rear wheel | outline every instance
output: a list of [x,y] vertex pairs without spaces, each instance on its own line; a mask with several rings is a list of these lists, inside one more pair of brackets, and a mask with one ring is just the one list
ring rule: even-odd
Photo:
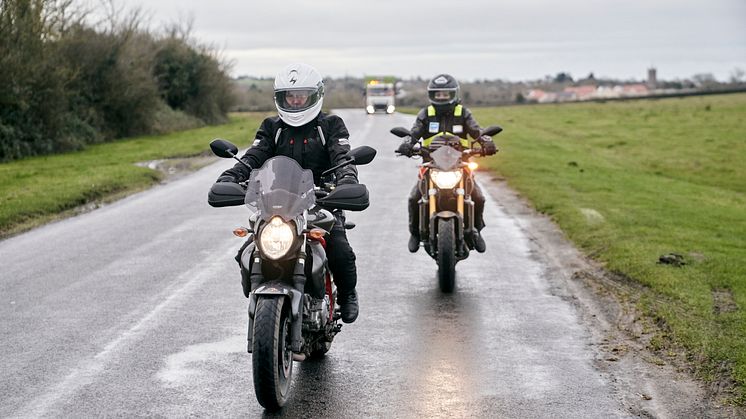
[[290,329],[291,321],[289,301],[285,297],[265,298],[260,297],[257,303],[254,319],[252,363],[255,393],[259,403],[268,410],[278,410],[285,404],[289,395],[293,368],[293,364],[290,337]]
[[455,284],[455,266],[456,262],[455,251],[455,241],[454,220],[450,219],[444,220],[442,219],[438,221],[437,245],[437,253],[438,275],[439,285],[442,292],[450,293],[454,290]]

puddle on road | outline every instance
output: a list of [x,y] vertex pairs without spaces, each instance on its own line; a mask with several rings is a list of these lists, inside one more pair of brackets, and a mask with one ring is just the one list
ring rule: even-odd
[[[208,380],[215,375],[215,370],[234,370],[237,362],[245,361],[246,355],[245,351],[246,339],[244,335],[235,335],[222,341],[197,344],[189,346],[182,351],[168,356],[166,364],[156,375],[157,379],[168,387],[175,387],[191,385]],[[242,359],[237,360],[238,356]]]

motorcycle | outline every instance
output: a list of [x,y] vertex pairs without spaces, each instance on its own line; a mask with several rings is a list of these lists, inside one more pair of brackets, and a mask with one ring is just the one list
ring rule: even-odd
[[[476,231],[474,225],[474,203],[471,198],[474,181],[473,171],[479,166],[476,162],[471,161],[471,157],[482,153],[481,149],[462,149],[460,137],[449,134],[442,134],[435,137],[428,148],[417,143],[411,156],[420,156],[423,160],[419,173],[419,186],[422,198],[419,202],[419,232],[425,250],[438,264],[438,280],[441,291],[451,293],[455,286],[455,267],[457,262],[468,258],[470,250],[474,249],[473,236]],[[501,132],[502,128],[498,126],[491,126],[482,130],[481,135],[493,136]],[[391,133],[401,138],[409,137],[409,130],[402,127],[391,128]]]
[[[341,329],[339,309],[336,305],[336,291],[326,257],[326,238],[336,220],[333,211],[341,210],[362,211],[370,205],[367,188],[361,184],[334,186],[334,170],[349,164],[363,165],[371,162],[377,153],[372,147],[362,146],[348,152],[345,161],[322,173],[322,187],[315,187],[312,171],[303,168],[293,159],[283,156],[270,157],[260,168],[254,170],[237,157],[238,148],[226,140],[216,139],[209,146],[218,157],[237,159],[252,171],[246,184],[214,183],[208,194],[208,204],[218,207],[246,204],[251,213],[248,226],[235,229],[233,234],[251,239],[241,253],[242,285],[249,300],[248,340],[247,351],[251,353],[254,387],[258,402],[268,410],[277,410],[287,402],[290,392],[294,362],[323,356],[330,348],[335,336]],[[354,228],[354,223],[345,223],[345,228]]]

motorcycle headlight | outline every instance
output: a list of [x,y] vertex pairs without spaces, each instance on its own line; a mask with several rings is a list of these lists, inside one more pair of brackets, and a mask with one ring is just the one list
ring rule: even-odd
[[294,228],[290,223],[283,221],[281,217],[275,216],[265,226],[260,232],[259,243],[262,254],[273,260],[279,259],[286,255],[291,248],[295,238]]
[[432,170],[430,174],[431,178],[438,188],[443,189],[449,189],[453,188],[458,184],[461,179],[462,175],[462,170],[452,171],[440,171]]

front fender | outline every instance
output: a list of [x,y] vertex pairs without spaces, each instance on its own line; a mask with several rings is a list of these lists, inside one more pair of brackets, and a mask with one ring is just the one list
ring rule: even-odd
[[249,315],[253,320],[257,301],[259,296],[269,296],[271,297],[282,296],[290,298],[291,302],[291,312],[293,320],[298,319],[301,311],[300,309],[302,301],[303,294],[299,291],[283,283],[269,282],[260,285],[253,291],[251,293],[249,297]]
[[458,213],[451,211],[441,211],[434,214],[430,219],[430,240],[433,245],[436,241],[437,231],[437,221],[440,219],[452,219],[456,220],[454,224],[457,243],[460,246],[463,239],[463,219]]

